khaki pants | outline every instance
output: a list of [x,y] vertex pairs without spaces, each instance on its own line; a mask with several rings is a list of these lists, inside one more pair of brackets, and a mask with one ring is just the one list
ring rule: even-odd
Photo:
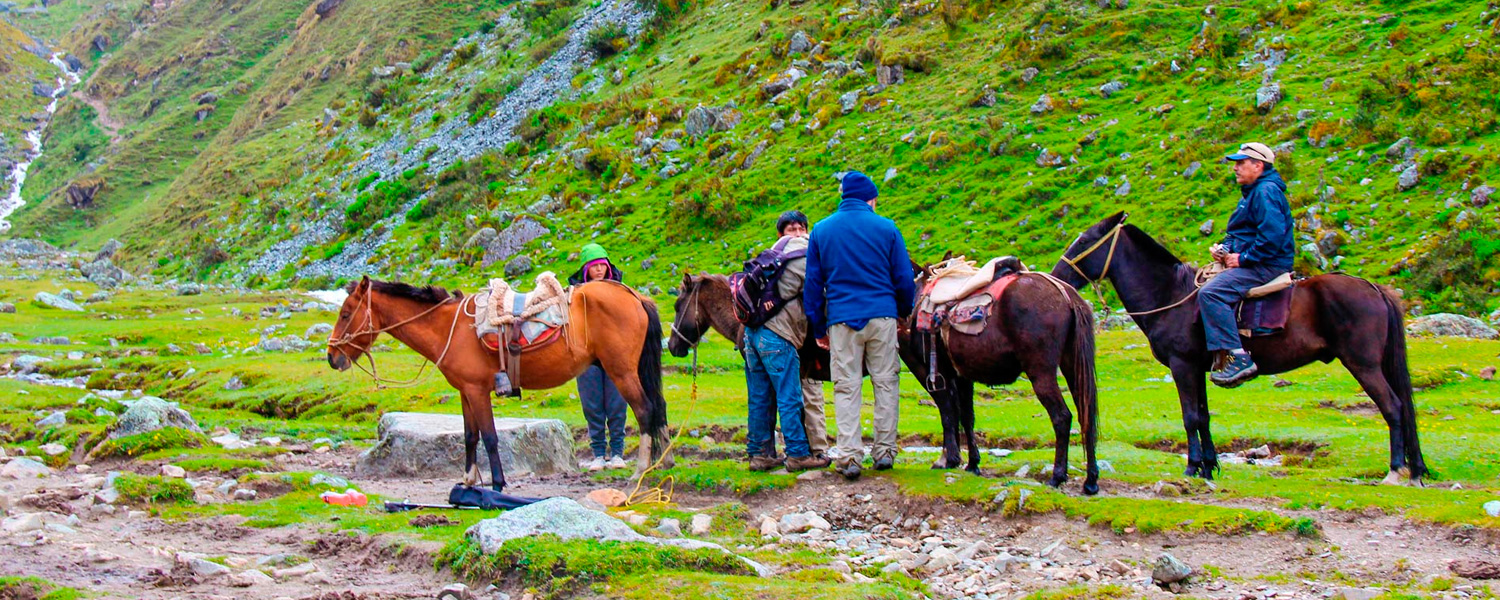
[[[824,408],[823,382],[812,379],[802,378],[801,383],[804,402],[803,407],[803,420],[811,454],[815,456],[822,454],[826,454],[829,449]],[[812,339],[807,342],[813,343]]]
[[869,321],[863,329],[857,330],[843,324],[832,325],[829,329],[837,430],[837,445],[827,454],[841,465],[863,460],[865,453],[861,433],[862,389],[862,368],[870,374],[874,391],[874,430],[872,459],[893,458],[897,452],[897,426],[899,411],[899,361],[895,318],[877,318]]

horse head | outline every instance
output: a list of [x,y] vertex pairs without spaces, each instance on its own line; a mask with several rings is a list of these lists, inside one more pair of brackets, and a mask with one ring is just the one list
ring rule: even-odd
[[1122,211],[1105,218],[1084,231],[1067,247],[1051,271],[1051,275],[1067,283],[1076,289],[1081,289],[1092,283],[1103,279],[1107,274],[1106,269],[1128,215]]
[[699,291],[704,282],[704,277],[696,277],[690,274],[685,274],[674,305],[675,316],[668,343],[668,350],[675,357],[681,358],[687,356],[691,349],[699,343],[707,328],[699,299]]
[[376,336],[377,325],[373,321],[371,281],[366,275],[360,281],[350,283],[345,289],[348,294],[340,309],[339,317],[330,334],[328,345],[327,359],[331,368],[340,371],[348,370],[362,355],[368,352]]

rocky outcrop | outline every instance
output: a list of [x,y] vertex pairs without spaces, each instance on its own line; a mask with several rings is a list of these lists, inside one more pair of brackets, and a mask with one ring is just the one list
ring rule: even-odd
[[[689,136],[696,138],[702,138],[710,133],[728,131],[737,126],[742,119],[742,115],[732,104],[721,107],[708,107],[700,105],[689,111],[684,121],[684,127]],[[802,77],[794,78],[793,83]],[[791,68],[789,72],[794,71],[801,72]]]
[[144,396],[138,400],[125,402],[129,407],[119,418],[107,437],[110,439],[146,433],[166,428],[178,428],[201,433],[201,430],[189,413],[170,402],[158,397]]
[[[569,498],[557,497],[509,511],[497,517],[484,520],[469,528],[465,535],[475,541],[485,553],[495,553],[507,542],[514,539],[550,535],[566,540],[579,539],[644,543],[675,547],[689,550],[712,549],[729,554],[734,554],[717,544],[689,539],[665,539],[644,536],[633,530],[628,524],[606,513],[590,509]],[[770,568],[739,556],[747,571],[764,577],[772,574]]]
[[1406,327],[1408,335],[1421,336],[1435,336],[1458,337],[1481,339],[1500,339],[1500,332],[1478,319],[1461,315],[1446,313],[1439,313],[1417,317],[1408,322]]
[[70,183],[65,192],[65,198],[68,205],[75,209],[87,209],[92,207],[99,191],[105,186],[102,179],[82,179]]
[[518,254],[528,243],[551,232],[537,221],[527,218],[522,218],[483,242],[485,253],[481,261],[482,266],[487,267],[497,263],[505,261]]
[[56,294],[45,292],[38,292],[34,297],[35,302],[44,306],[61,310],[76,311],[83,311],[84,309],[74,301]]
[[[359,456],[356,468],[361,477],[430,477],[446,475],[457,477],[462,473],[464,456],[463,419],[458,415],[393,412],[382,415],[378,427],[379,442]],[[499,454],[503,468],[511,475],[526,472],[542,475],[570,472],[574,469],[571,432],[561,421],[549,419],[496,418],[494,424],[499,437]],[[478,463],[483,474],[489,474],[488,459],[481,450]]]

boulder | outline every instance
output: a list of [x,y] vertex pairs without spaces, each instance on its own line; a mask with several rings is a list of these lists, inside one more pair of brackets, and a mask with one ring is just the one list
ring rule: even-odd
[[58,295],[46,292],[38,292],[34,297],[35,302],[44,306],[61,310],[76,311],[83,311],[84,309],[75,302]]
[[529,256],[522,254],[518,254],[510,259],[504,266],[504,273],[507,279],[511,281],[518,281],[523,275],[531,270],[533,266],[533,261]]
[[96,196],[105,184],[102,179],[94,178],[92,179],[83,179],[69,183],[65,191],[65,199],[69,206],[76,209],[86,209],[92,207]]
[[1213,234],[1215,223],[1213,219],[1209,219],[1200,224],[1199,231],[1201,235],[1208,236]]
[[805,32],[799,30],[793,34],[788,43],[787,50],[789,54],[799,54],[806,53],[812,49],[813,45],[811,41]]
[[1401,162],[1411,157],[1414,153],[1413,141],[1408,137],[1402,137],[1388,147],[1385,153],[1387,160],[1394,162]]
[[1029,83],[1040,73],[1038,69],[1034,67],[1028,67],[1022,71],[1021,76],[1024,83]]
[[487,267],[496,263],[509,260],[513,256],[517,255],[526,245],[535,240],[550,233],[547,227],[530,218],[523,218],[516,221],[499,233],[484,246],[486,251],[481,261],[482,266]]
[[1433,336],[1460,337],[1480,339],[1500,339],[1500,332],[1476,318],[1448,313],[1438,313],[1415,318],[1407,323],[1407,334],[1417,336]]
[[178,286],[175,293],[179,296],[185,296],[198,295],[203,293],[204,289],[202,285],[194,283],[185,283]]
[[66,414],[62,411],[54,411],[46,417],[36,422],[37,428],[52,427],[61,427],[67,424]]
[[1471,203],[1474,207],[1481,208],[1485,207],[1490,203],[1492,195],[1496,191],[1494,187],[1487,185],[1481,185],[1472,190],[1470,195]]
[[80,272],[87,280],[104,289],[112,289],[118,286],[126,280],[127,274],[106,256],[80,266]]
[[[736,127],[743,118],[742,114],[731,105],[727,105],[723,107],[707,107],[700,105],[689,111],[684,120],[684,127],[686,132],[695,138],[702,138],[710,133],[728,131]],[[786,85],[787,90],[807,74],[796,68],[790,68],[784,73],[777,76],[791,82]]]
[[122,247],[122,243],[117,240],[112,238],[105,243],[96,253],[93,260],[98,261],[107,259],[112,260],[116,254]]
[[[383,477],[400,476],[429,478],[437,474],[460,474],[463,468],[463,418],[459,415],[394,412],[382,415],[378,427],[379,442],[359,456],[355,470],[363,477]],[[571,432],[560,420],[551,419],[497,418],[494,422],[499,439],[498,450],[503,468],[511,474],[528,472],[543,476],[574,471]],[[482,473],[489,474],[488,458],[481,445],[478,464]]]
[[1397,186],[1399,191],[1407,191],[1415,187],[1420,182],[1420,173],[1416,165],[1414,164],[1404,169],[1399,176]]
[[201,430],[189,413],[179,407],[175,404],[154,396],[144,396],[138,400],[127,402],[128,408],[118,419],[108,437],[110,439],[150,432],[170,427],[174,427],[201,433]]
[[1192,573],[1192,568],[1168,553],[1163,553],[1158,557],[1153,565],[1152,574],[1153,581],[1159,585],[1165,585],[1186,580]]
[[12,460],[0,470],[0,477],[16,479],[33,479],[50,475],[52,470],[44,464],[33,459],[24,457],[20,457]]
[[1052,111],[1054,108],[1054,103],[1048,94],[1042,94],[1039,98],[1030,108],[1031,115],[1042,115]]
[[1265,113],[1273,109],[1283,99],[1280,83],[1272,82],[1263,86],[1256,91],[1256,107],[1260,112]]
[[43,357],[32,355],[21,355],[11,360],[10,369],[17,371],[23,375],[38,372],[40,363],[51,362],[50,358]]
[[712,515],[704,514],[695,514],[690,521],[690,534],[700,536],[707,535],[711,531],[713,520]]
[[1126,88],[1126,84],[1119,81],[1111,81],[1099,87],[1099,93],[1106,99]]
[[601,488],[589,492],[586,497],[591,500],[605,507],[616,507],[624,505],[627,501],[628,497],[623,491],[612,488]]
[[17,311],[15,305],[11,303],[5,302],[0,302],[0,313],[11,314],[15,314]]
[[904,83],[904,66],[899,65],[881,65],[876,68],[876,76],[877,82],[882,88]]
[[[496,517],[481,521],[467,530],[466,536],[476,541],[486,554],[496,553],[508,540],[552,534],[562,539],[587,539],[644,543],[690,549],[712,549],[733,554],[717,544],[683,538],[665,539],[648,537],[635,532],[630,526],[616,518],[587,508],[570,498],[556,497],[508,511]],[[749,571],[763,577],[772,575],[770,568],[739,556]]]
[[48,98],[53,97],[56,93],[57,89],[52,86],[42,83],[35,83],[32,87],[32,93],[37,96]]

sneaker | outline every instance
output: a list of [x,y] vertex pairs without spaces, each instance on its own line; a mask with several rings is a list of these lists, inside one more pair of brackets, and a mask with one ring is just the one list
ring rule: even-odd
[[858,480],[863,470],[858,461],[850,461],[836,469],[838,473],[850,481]]
[[889,470],[893,468],[894,462],[894,456],[884,456],[874,461],[874,466],[875,470]]
[[627,468],[627,463],[623,457],[619,455],[616,455],[609,458],[604,464],[605,468],[614,469],[618,469]]
[[757,472],[762,472],[771,471],[782,466],[784,461],[779,457],[760,455],[750,457],[749,470]]
[[785,462],[786,468],[790,471],[802,471],[825,468],[831,464],[831,460],[821,456],[804,456],[800,457],[790,457]]
[[605,467],[605,459],[602,457],[596,457],[584,464],[583,468],[590,472],[595,472],[603,470]]
[[1215,385],[1226,388],[1233,388],[1253,379],[1258,375],[1258,368],[1251,358],[1248,353],[1231,353],[1229,363],[1222,369],[1209,375],[1211,380]]

